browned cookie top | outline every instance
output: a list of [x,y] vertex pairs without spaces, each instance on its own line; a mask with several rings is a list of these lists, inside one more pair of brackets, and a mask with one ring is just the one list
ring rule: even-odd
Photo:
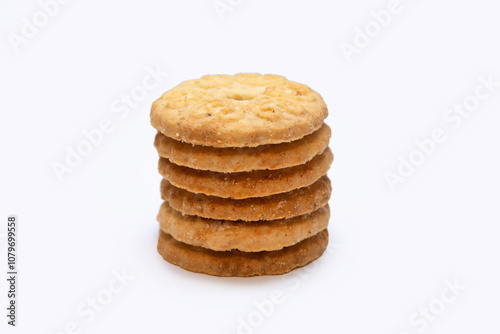
[[290,81],[281,76],[249,73],[242,73],[234,75],[208,75],[198,79],[183,82],[164,94],[153,103],[151,110],[151,122],[154,127],[168,137],[192,144],[217,147],[253,147],[261,145],[288,142],[299,139],[319,129],[328,113],[326,105],[321,96],[306,85]]

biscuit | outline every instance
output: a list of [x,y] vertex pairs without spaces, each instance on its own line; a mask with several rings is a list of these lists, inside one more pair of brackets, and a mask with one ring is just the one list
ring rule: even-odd
[[268,221],[247,222],[243,221],[215,220],[182,214],[173,209],[166,200],[161,207],[157,219],[160,223],[160,229],[177,240],[194,246],[198,246],[216,251],[225,251],[235,249],[245,252],[253,252],[278,250],[295,244],[319,232],[327,227],[330,215],[329,205],[322,207],[311,213],[291,218]]
[[286,192],[310,185],[326,174],[333,159],[333,154],[328,147],[322,154],[318,155],[305,164],[287,168],[269,171],[265,170],[261,170],[249,172],[227,173],[222,173],[207,171],[203,171],[175,165],[164,158],[160,158],[159,163],[159,171],[162,176],[175,186],[196,193],[201,193],[226,198],[240,199],[254,197],[261,197]]
[[208,75],[198,79],[183,82],[164,94],[151,105],[151,125],[168,137],[191,144],[216,147],[255,147],[260,145],[275,144],[297,140],[319,129],[328,114],[327,106],[321,96],[306,85],[290,81],[281,76],[246,73],[233,75]]
[[325,205],[329,200],[331,193],[331,183],[326,175],[311,185],[290,191],[285,193],[277,194],[265,197],[257,197],[237,200],[193,193],[171,185],[167,180],[163,179],[161,183],[161,191],[162,199],[167,200],[172,208],[186,215],[194,215],[211,219],[252,221],[265,220],[272,220],[293,217],[311,212]]
[[158,132],[155,138],[154,144],[160,156],[178,165],[188,167],[195,169],[206,170],[218,172],[237,172],[268,169],[266,170],[271,170],[284,168],[304,164],[318,154],[322,153],[328,146],[329,140],[331,135],[331,131],[328,125],[324,124],[321,128],[313,133],[308,135],[301,139],[288,143],[263,145],[253,148],[219,148],[189,144],[176,140],[170,138]]
[[328,244],[328,232],[326,229],[295,245],[277,251],[247,252],[243,252],[236,250],[219,252],[183,243],[176,240],[170,235],[165,233],[160,230],[157,250],[164,259],[169,262],[191,272],[202,273],[215,276],[232,276],[243,277],[269,275],[280,275],[307,264],[321,256]]

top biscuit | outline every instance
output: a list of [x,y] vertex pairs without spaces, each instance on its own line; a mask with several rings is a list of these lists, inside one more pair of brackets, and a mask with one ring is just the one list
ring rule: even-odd
[[168,137],[192,144],[216,147],[255,147],[260,145],[275,144],[297,140],[319,129],[328,114],[327,107],[321,96],[306,85],[290,81],[281,76],[242,73],[234,75],[208,75],[198,79],[183,82],[164,94],[153,103],[151,110],[151,125]]

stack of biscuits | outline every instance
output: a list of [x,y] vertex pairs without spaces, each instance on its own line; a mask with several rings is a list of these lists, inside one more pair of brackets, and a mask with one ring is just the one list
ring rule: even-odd
[[185,81],[164,94],[152,104],[151,123],[158,131],[154,143],[160,157],[158,170],[162,176],[161,195],[164,201],[157,217],[160,224],[158,251],[165,260],[190,271],[218,276],[253,276],[282,274],[305,265],[321,256],[328,244],[327,227],[330,215],[328,203],[331,193],[330,181],[326,174],[333,160],[333,154],[328,147],[331,131],[324,121],[328,113],[326,105],[321,96],[307,86],[288,80],[282,76],[241,73],[234,75],[209,75],[196,80]]

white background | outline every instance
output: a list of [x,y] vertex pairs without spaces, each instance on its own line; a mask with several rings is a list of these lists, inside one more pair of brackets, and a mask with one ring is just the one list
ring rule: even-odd
[[[0,127],[1,169],[0,177],[1,267],[5,272],[5,230],[7,215],[18,214],[20,229],[19,254],[19,327],[6,328],[5,307],[1,306],[1,333],[61,333],[68,324],[77,323],[81,333],[237,333],[239,317],[246,319],[257,311],[254,302],[269,299],[273,290],[282,291],[285,300],[257,327],[238,331],[259,333],[498,333],[500,308],[500,230],[499,87],[456,128],[442,119],[447,109],[473,95],[482,75],[500,82],[500,5],[492,0],[402,0],[400,13],[348,62],[339,48],[342,42],[353,44],[357,27],[362,29],[373,19],[369,12],[387,8],[389,1],[232,1],[234,9],[219,17],[211,1],[72,1],[61,6],[55,16],[16,52],[7,36],[21,33],[23,22],[42,10],[37,0],[0,2]],[[329,174],[333,183],[330,253],[308,273],[303,269],[288,276],[244,279],[218,278],[186,272],[163,261],[156,251],[158,225],[155,219],[160,203],[157,155],[152,143],[155,131],[149,124],[149,107],[157,97],[180,82],[207,74],[241,72],[275,73],[305,84],[320,92],[329,106],[328,124],[334,129],[331,144],[336,159]],[[65,161],[66,146],[74,147],[84,138],[81,131],[93,129],[105,118],[113,120],[114,130],[59,183],[51,164]],[[414,141],[429,138],[434,128],[442,128],[448,137],[393,192],[383,175],[398,169],[398,156],[407,157],[418,148]],[[76,312],[78,305],[102,292],[113,277],[112,270],[124,270],[135,278],[90,321]],[[122,119],[112,111],[112,104],[141,84],[149,68],[158,67],[170,74]],[[410,324],[409,318],[421,308],[438,305],[445,279],[456,280],[467,288],[425,328]],[[6,304],[6,280],[0,283],[2,306]]]

